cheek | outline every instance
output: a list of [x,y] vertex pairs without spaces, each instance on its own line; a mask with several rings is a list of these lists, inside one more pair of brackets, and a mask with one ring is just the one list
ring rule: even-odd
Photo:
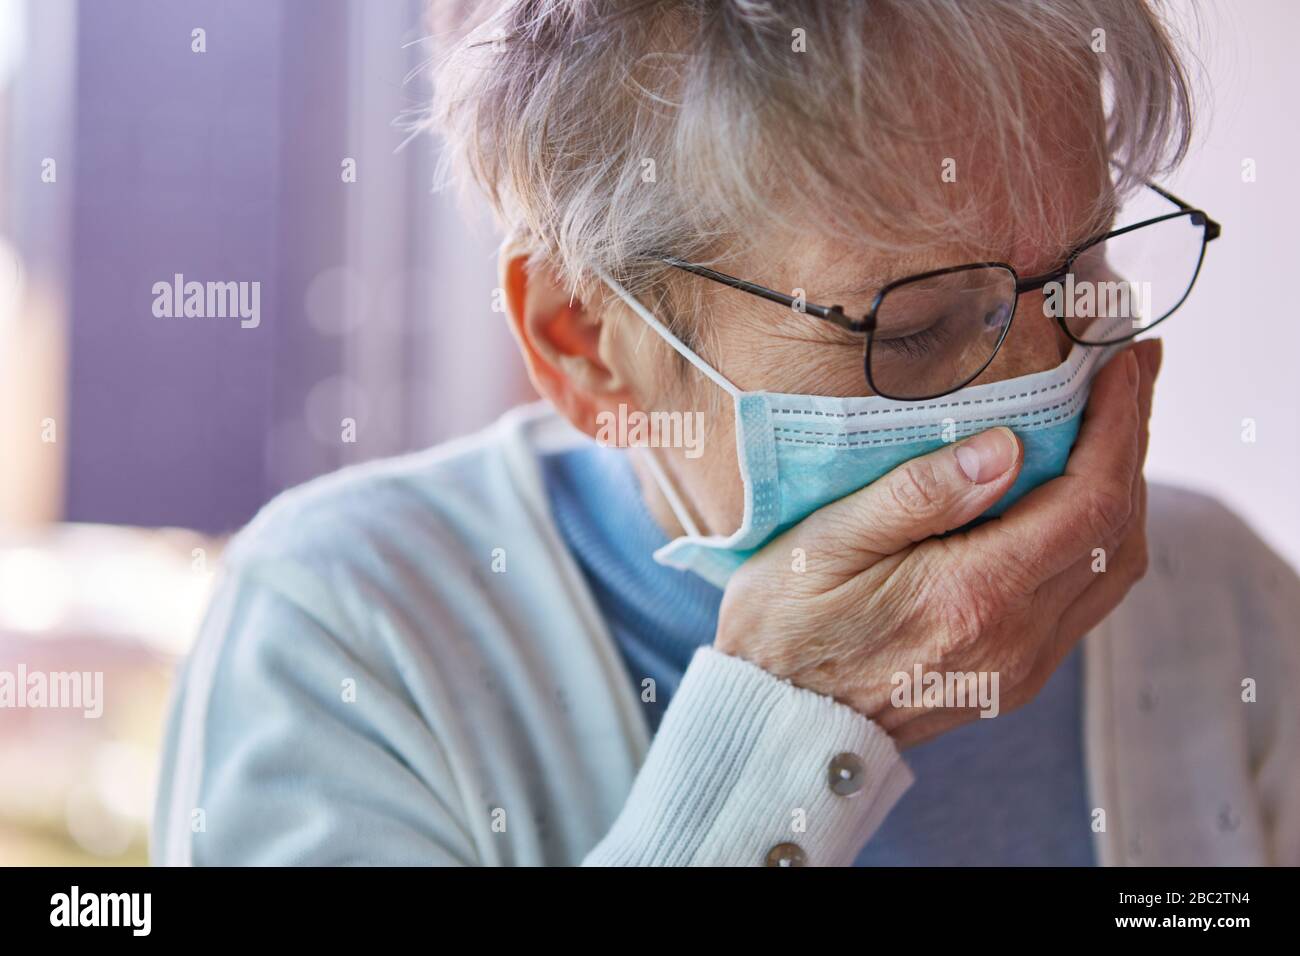
[[1024,376],[1056,367],[1068,356],[1072,344],[1055,320],[1043,315],[1042,295],[1026,295],[1022,300],[1010,332],[991,365],[973,384],[980,384]]
[[676,471],[675,479],[704,534],[731,534],[739,525],[743,516],[743,487],[740,477],[735,444],[734,413],[730,397],[723,395],[721,401],[697,405],[691,412],[703,426],[703,438],[696,458],[685,452],[675,453],[671,458]]
[[665,345],[661,348],[656,344],[649,360],[644,360],[636,367],[643,378],[638,383],[638,405],[647,412],[664,411],[680,414],[683,427],[680,446],[661,448],[660,460],[678,493],[703,534],[729,534],[738,527],[743,516],[743,486],[740,479],[735,445],[734,404],[729,394],[679,358]]
[[840,397],[862,396],[867,389],[864,367],[865,338],[855,338],[847,341],[828,335],[819,319],[807,317],[783,318],[778,309],[775,322],[769,328],[753,329],[744,347],[733,350],[736,356],[728,364],[737,370],[733,380],[747,390]]
[[705,419],[713,418],[713,427],[707,431],[708,437],[701,460],[706,462],[702,479],[707,485],[706,495],[711,503],[710,513],[706,515],[710,533],[729,534],[739,526],[743,517],[744,495],[739,469],[735,439],[734,411],[729,403],[725,413],[716,412]]

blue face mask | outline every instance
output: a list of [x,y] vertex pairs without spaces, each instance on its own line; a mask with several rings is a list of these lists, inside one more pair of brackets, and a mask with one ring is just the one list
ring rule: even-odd
[[1063,473],[1079,427],[1093,374],[1122,346],[1090,347],[1075,345],[1065,361],[1052,370],[963,389],[931,401],[903,402],[875,396],[844,398],[743,391],[706,363],[613,279],[604,281],[663,339],[733,397],[737,454],[744,491],[744,513],[740,528],[731,535],[702,536],[654,455],[645,456],[653,475],[687,534],[660,548],[654,556],[659,563],[696,573],[722,589],[738,567],[766,543],[820,508],[872,483],[902,463],[991,427],[1010,426],[1023,443],[1023,466],[1015,484],[983,517],[998,516],[1030,490]]

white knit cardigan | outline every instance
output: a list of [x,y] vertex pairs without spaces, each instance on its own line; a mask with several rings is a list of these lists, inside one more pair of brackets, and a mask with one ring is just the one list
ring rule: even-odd
[[[153,859],[161,863],[672,864],[762,865],[771,858],[800,858],[811,865],[848,865],[913,780],[888,735],[853,710],[707,648],[696,653],[652,743],[641,706],[586,583],[551,520],[537,456],[584,440],[552,413],[536,406],[513,413],[479,436],[426,453],[346,470],[280,496],[235,540],[224,561],[223,582],[177,685],[166,742],[154,831]],[[1201,495],[1153,486],[1150,496],[1151,572],[1086,640],[1085,721],[1088,798],[1098,860],[1106,864],[1300,864],[1300,585],[1294,573],[1232,514]],[[830,762],[843,753],[857,754],[863,768],[861,789],[843,796],[830,788]]]

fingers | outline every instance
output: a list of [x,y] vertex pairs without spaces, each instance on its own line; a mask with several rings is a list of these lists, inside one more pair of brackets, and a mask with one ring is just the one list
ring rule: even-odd
[[1157,339],[1139,343],[1134,349],[1143,373],[1138,395],[1139,417],[1138,448],[1139,462],[1134,474],[1130,497],[1131,511],[1129,519],[1122,531],[1113,540],[1098,540],[1087,544],[1085,555],[1055,579],[1045,585],[1046,593],[1055,596],[1062,606],[1072,602],[1096,582],[1098,558],[1114,562],[1129,540],[1136,535],[1143,537],[1141,550],[1145,551],[1145,535],[1147,487],[1143,474],[1143,468],[1149,435],[1148,421],[1152,405],[1154,384],[1161,362],[1161,342]]
[[1021,443],[1010,429],[999,426],[905,463],[872,484],[815,512],[772,545],[784,551],[796,546],[826,554],[828,560],[844,570],[860,571],[913,543],[959,527],[971,521],[997,501],[1015,481],[1023,458]]
[[1149,419],[1153,403],[1154,386],[1162,364],[1163,352],[1163,343],[1160,338],[1138,342],[1133,348],[1137,356],[1143,372],[1141,389],[1139,398],[1140,412],[1139,456],[1144,462],[1149,442]]
[[1133,515],[1129,523],[1145,529],[1146,507],[1146,484],[1143,474],[1150,436],[1149,421],[1153,405],[1155,383],[1162,363],[1163,343],[1159,338],[1139,343],[1134,347],[1142,372],[1139,400],[1138,466],[1133,489]]
[[1138,395],[1138,409],[1137,462],[1131,490],[1132,506],[1130,524],[1145,525],[1145,483],[1143,479],[1143,472],[1149,440],[1149,420],[1153,403],[1154,386],[1161,362],[1162,344],[1160,338],[1136,343],[1132,348],[1139,366],[1140,376]]
[[[1145,536],[1136,529],[1112,557],[1104,573],[1082,569],[1091,584],[1075,600],[1062,602],[1047,596],[1038,602],[1042,617],[1059,621],[1050,636],[1034,649],[1019,648],[1021,659],[1029,661],[1027,668],[1015,667],[1014,658],[1007,657],[1010,644],[986,646],[979,660],[962,662],[960,669],[964,671],[997,671],[1001,677],[997,704],[1003,713],[1016,710],[1035,697],[1082,638],[1111,613],[1145,571],[1147,559]],[[948,708],[929,710],[918,714],[915,709],[883,708],[871,717],[892,735],[901,748],[913,746],[971,720],[971,712]]]
[[1042,583],[1064,572],[1095,547],[1109,547],[1118,541],[1132,516],[1134,483],[1140,473],[1139,440],[1143,372],[1131,346],[1113,358],[1095,377],[1077,441],[1067,463],[1065,474],[1033,490],[998,519],[971,530],[968,537],[990,570],[1011,568]]
[[[1001,704],[1011,710],[1033,697],[1083,636],[1111,613],[1145,572],[1148,558],[1145,532],[1146,484],[1143,474],[1154,385],[1161,362],[1161,343],[1154,339],[1126,349],[1096,375],[1077,443],[1063,478],[1044,485],[998,520],[973,530],[965,537],[979,545],[963,551],[976,564],[997,563],[1001,577],[983,575],[990,588],[1025,569],[1036,589],[1027,615],[1054,623],[1032,646],[996,640],[981,642],[981,660],[963,660],[962,669],[995,670],[1002,674]],[[952,728],[970,715],[914,713],[883,713],[878,717],[902,746],[909,746]]]
[[1062,659],[1070,648],[1111,614],[1132,589],[1133,585],[1145,575],[1148,559],[1145,535],[1134,533],[1111,558],[1104,573],[1091,574],[1091,583],[1063,610],[1055,610],[1059,620],[1054,647],[1056,659]]

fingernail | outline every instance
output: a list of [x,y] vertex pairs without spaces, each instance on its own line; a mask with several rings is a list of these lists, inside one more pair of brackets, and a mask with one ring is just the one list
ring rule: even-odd
[[1135,352],[1131,346],[1126,351],[1125,365],[1127,378],[1131,387],[1136,390],[1139,378],[1139,373],[1138,364]]
[[987,483],[1003,474],[1014,465],[1017,455],[1017,442],[1012,432],[1003,426],[979,434],[958,444],[955,449],[956,457],[960,468],[970,481],[979,484]]
[[1153,380],[1157,378],[1162,365],[1163,355],[1163,341],[1160,337],[1152,340],[1155,344],[1153,348],[1153,354],[1151,360],[1151,375]]

